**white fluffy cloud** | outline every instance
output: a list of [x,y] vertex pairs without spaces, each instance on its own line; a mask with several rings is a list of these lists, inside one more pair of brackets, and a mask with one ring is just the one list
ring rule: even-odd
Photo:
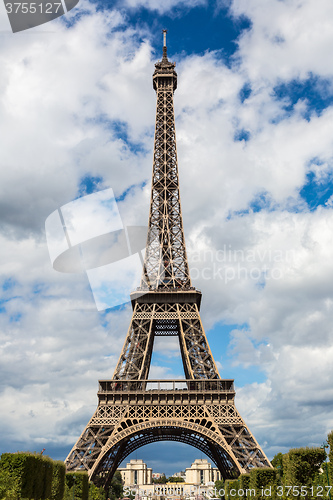
[[232,0],[230,8],[234,16],[245,16],[251,20],[252,27],[240,37],[238,57],[242,68],[256,85],[256,87],[281,80],[290,80],[294,78],[305,78],[311,73],[331,78],[333,69],[330,52],[333,41],[331,26],[333,15],[333,6],[329,0],[320,0],[315,3],[311,0],[272,0],[268,3],[264,0]]
[[[2,84],[0,131],[3,138],[1,180],[1,198],[2,220],[12,228],[18,227],[26,231],[40,229],[47,215],[60,205],[76,197],[78,188],[78,178],[87,174],[104,177],[105,186],[111,186],[118,195],[129,186],[122,172],[127,171],[133,185],[145,178],[140,168],[144,154],[134,154],[122,139],[116,137],[107,127],[112,123],[124,123],[128,130],[129,138],[135,142],[140,139],[145,147],[145,137],[153,122],[154,108],[149,79],[150,63],[150,49],[147,43],[137,46],[135,33],[130,29],[123,32],[113,30],[122,26],[123,20],[118,12],[97,13],[90,7],[91,14],[85,16],[69,30],[61,22],[53,24],[54,32],[36,32],[29,36],[20,35],[3,49]],[[137,101],[136,94],[142,95]]]

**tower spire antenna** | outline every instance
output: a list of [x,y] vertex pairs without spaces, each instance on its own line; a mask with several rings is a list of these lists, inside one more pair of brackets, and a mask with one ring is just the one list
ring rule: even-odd
[[163,56],[162,60],[163,62],[168,61],[167,55],[167,51],[166,40],[167,29],[163,29],[162,31],[163,35]]

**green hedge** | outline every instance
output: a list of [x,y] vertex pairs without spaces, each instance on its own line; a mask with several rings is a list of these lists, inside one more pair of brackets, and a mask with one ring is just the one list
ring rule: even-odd
[[53,482],[54,468],[54,461],[47,457],[44,457],[43,464],[44,462],[44,470],[45,470],[43,494],[42,498],[47,499],[51,498],[52,486]]
[[276,470],[272,468],[268,468],[261,467],[263,468],[253,468],[250,472],[250,479],[249,483],[251,488],[255,488],[256,490],[260,490],[265,487],[274,484],[276,479]]
[[0,471],[0,499],[12,500],[16,500],[18,497],[19,492],[19,488],[18,483],[16,479],[12,477],[9,471],[1,470]]
[[240,489],[244,490],[245,491],[250,488],[250,474],[248,473],[244,473],[246,474],[241,474],[239,477]]
[[51,493],[53,463],[50,459],[39,454],[25,453],[5,453],[1,455],[0,464],[0,471],[9,474],[15,483],[19,496],[26,499],[43,500],[47,499]]
[[88,476],[87,472],[72,472],[66,474],[65,479],[65,487],[64,500],[73,500],[73,492],[74,494],[74,500],[88,500],[89,489]]
[[32,498],[33,490],[33,483],[30,475],[29,474],[29,470],[31,467],[31,462],[34,460],[31,455],[23,454],[14,454],[6,453],[1,455],[0,466],[0,470],[7,473],[16,481],[18,490],[21,497],[28,498]]
[[[34,499],[35,500],[73,500],[73,492],[75,500],[88,500],[89,492],[88,476],[86,472],[75,472],[66,474],[65,464],[60,461],[53,461],[47,457],[41,455],[41,454],[25,453],[5,453],[1,455],[0,464],[0,500]],[[104,500],[105,496],[105,491],[91,485],[90,491],[92,500]]]
[[51,500],[62,500],[64,495],[65,485],[65,480],[66,468],[64,463],[60,461],[53,461],[53,471],[51,491],[49,498]]
[[254,490],[256,498],[261,499],[265,499],[267,500],[275,495],[276,474],[276,470],[272,468],[253,468],[250,472],[250,477],[249,486],[250,490]]
[[238,498],[238,491],[240,488],[240,484],[237,478],[232,480],[226,480],[224,484],[225,494],[225,499],[228,500],[237,500]]
[[[6,453],[1,456],[0,463],[0,483],[9,484],[6,486],[7,492],[15,490],[16,494],[15,498],[19,498],[39,500],[62,500],[64,495],[65,463],[58,461],[53,461],[48,457],[39,454],[27,453]],[[9,497],[1,496],[2,489],[0,487],[0,499]],[[5,481],[2,477],[9,478]],[[11,483],[14,486],[10,487]]]

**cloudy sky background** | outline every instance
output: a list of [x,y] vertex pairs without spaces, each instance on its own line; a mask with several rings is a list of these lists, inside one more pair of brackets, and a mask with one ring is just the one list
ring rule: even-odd
[[[333,426],[333,160],[333,3],[329,0],[165,0],[131,0],[107,3],[83,1],[65,17],[29,31],[12,34],[4,6],[0,10],[0,135],[1,139],[0,186],[1,239],[0,244],[1,287],[0,312],[0,451],[45,450],[53,458],[64,459],[94,412],[98,379],[111,378],[130,322],[130,306],[98,312],[86,274],[63,274],[52,269],[45,236],[45,221],[51,213],[80,196],[112,187],[124,225],[146,225],[148,217],[155,109],[155,98],[151,78],[155,63],[161,56],[162,28],[168,28],[168,55],[177,62],[178,88],[174,97],[184,226],[194,285],[203,291],[201,314],[211,348],[223,378],[235,378],[237,407],[269,458],[294,446],[320,446]],[[145,459],[155,472],[173,473],[189,465],[201,453],[184,445],[177,445],[177,461],[174,444],[163,443],[136,451],[136,457]],[[170,378],[183,376],[176,342],[157,341],[150,378]]]

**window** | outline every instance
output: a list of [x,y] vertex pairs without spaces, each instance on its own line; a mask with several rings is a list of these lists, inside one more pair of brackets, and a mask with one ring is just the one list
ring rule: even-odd
[[203,484],[204,482],[204,471],[202,470],[200,470],[200,484]]

